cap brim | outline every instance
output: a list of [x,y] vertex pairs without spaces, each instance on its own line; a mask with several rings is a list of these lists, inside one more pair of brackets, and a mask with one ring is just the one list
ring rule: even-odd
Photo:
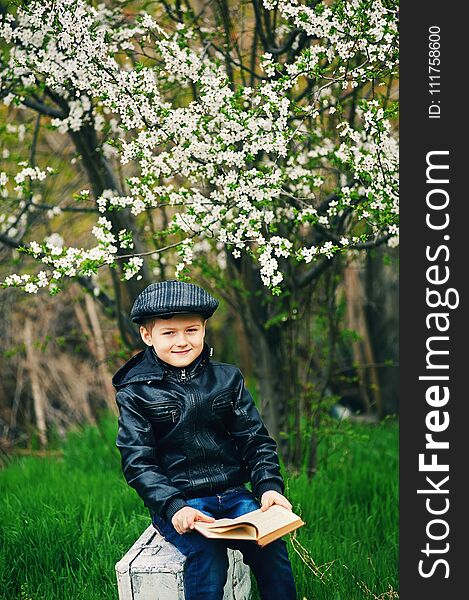
[[152,314],[132,318],[132,322],[140,324],[145,320],[160,317],[170,316],[178,314],[197,314],[205,318],[209,318],[210,315],[202,311],[193,310],[189,310],[174,310],[162,313]]

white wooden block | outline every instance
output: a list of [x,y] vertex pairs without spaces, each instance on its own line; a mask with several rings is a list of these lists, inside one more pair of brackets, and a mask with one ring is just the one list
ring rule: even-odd
[[[123,557],[115,566],[118,584],[119,600],[184,600],[184,570],[185,556],[163,538],[151,524]],[[228,549],[229,568],[224,593],[223,600],[249,600],[251,587],[249,568],[242,562],[242,555],[239,551]]]

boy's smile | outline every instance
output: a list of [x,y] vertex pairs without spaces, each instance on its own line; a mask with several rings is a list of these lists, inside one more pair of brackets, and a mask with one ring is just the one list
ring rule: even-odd
[[183,368],[188,365],[200,355],[204,347],[205,327],[205,321],[202,316],[195,314],[182,314],[175,315],[169,319],[156,318],[152,326],[147,329],[144,325],[140,327],[141,336],[144,342],[149,346],[153,346],[158,357],[170,365]]

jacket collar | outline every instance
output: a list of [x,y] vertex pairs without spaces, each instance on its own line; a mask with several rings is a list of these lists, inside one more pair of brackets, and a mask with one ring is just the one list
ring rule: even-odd
[[115,388],[119,389],[131,383],[160,380],[166,377],[180,381],[186,381],[191,379],[199,373],[209,361],[214,350],[205,341],[203,351],[195,360],[186,367],[182,368],[173,366],[160,359],[154,351],[153,347],[148,347],[134,356],[119,369],[112,378],[112,382]]
[[200,372],[201,372],[212,356],[213,350],[205,341],[201,354],[188,365],[185,367],[177,367],[169,364],[158,357],[153,347],[150,348],[151,351],[156,363],[163,369],[163,376],[180,381],[187,381],[192,379]]

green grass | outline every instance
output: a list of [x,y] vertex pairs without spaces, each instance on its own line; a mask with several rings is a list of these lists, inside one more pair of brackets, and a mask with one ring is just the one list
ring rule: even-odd
[[377,426],[346,425],[349,435],[332,435],[320,444],[319,472],[310,483],[305,476],[289,477],[286,494],[307,525],[299,530],[289,542],[289,549],[301,597],[311,600],[353,600],[357,599],[385,600],[397,598],[398,582],[398,429],[396,424],[387,422]]
[[[136,494],[123,480],[118,452],[115,448],[116,419],[107,417],[101,421],[101,430],[89,427],[69,434],[64,446],[63,460],[26,457],[18,459],[0,472],[0,582],[0,600],[118,600],[114,566],[150,522],[149,515]],[[286,494],[307,524],[289,538],[288,544],[300,598],[310,600],[385,600],[397,598],[398,524],[397,426],[391,422],[376,426],[352,426],[353,435],[329,435],[320,445],[321,462],[318,475],[310,482],[302,475],[288,477]]]

